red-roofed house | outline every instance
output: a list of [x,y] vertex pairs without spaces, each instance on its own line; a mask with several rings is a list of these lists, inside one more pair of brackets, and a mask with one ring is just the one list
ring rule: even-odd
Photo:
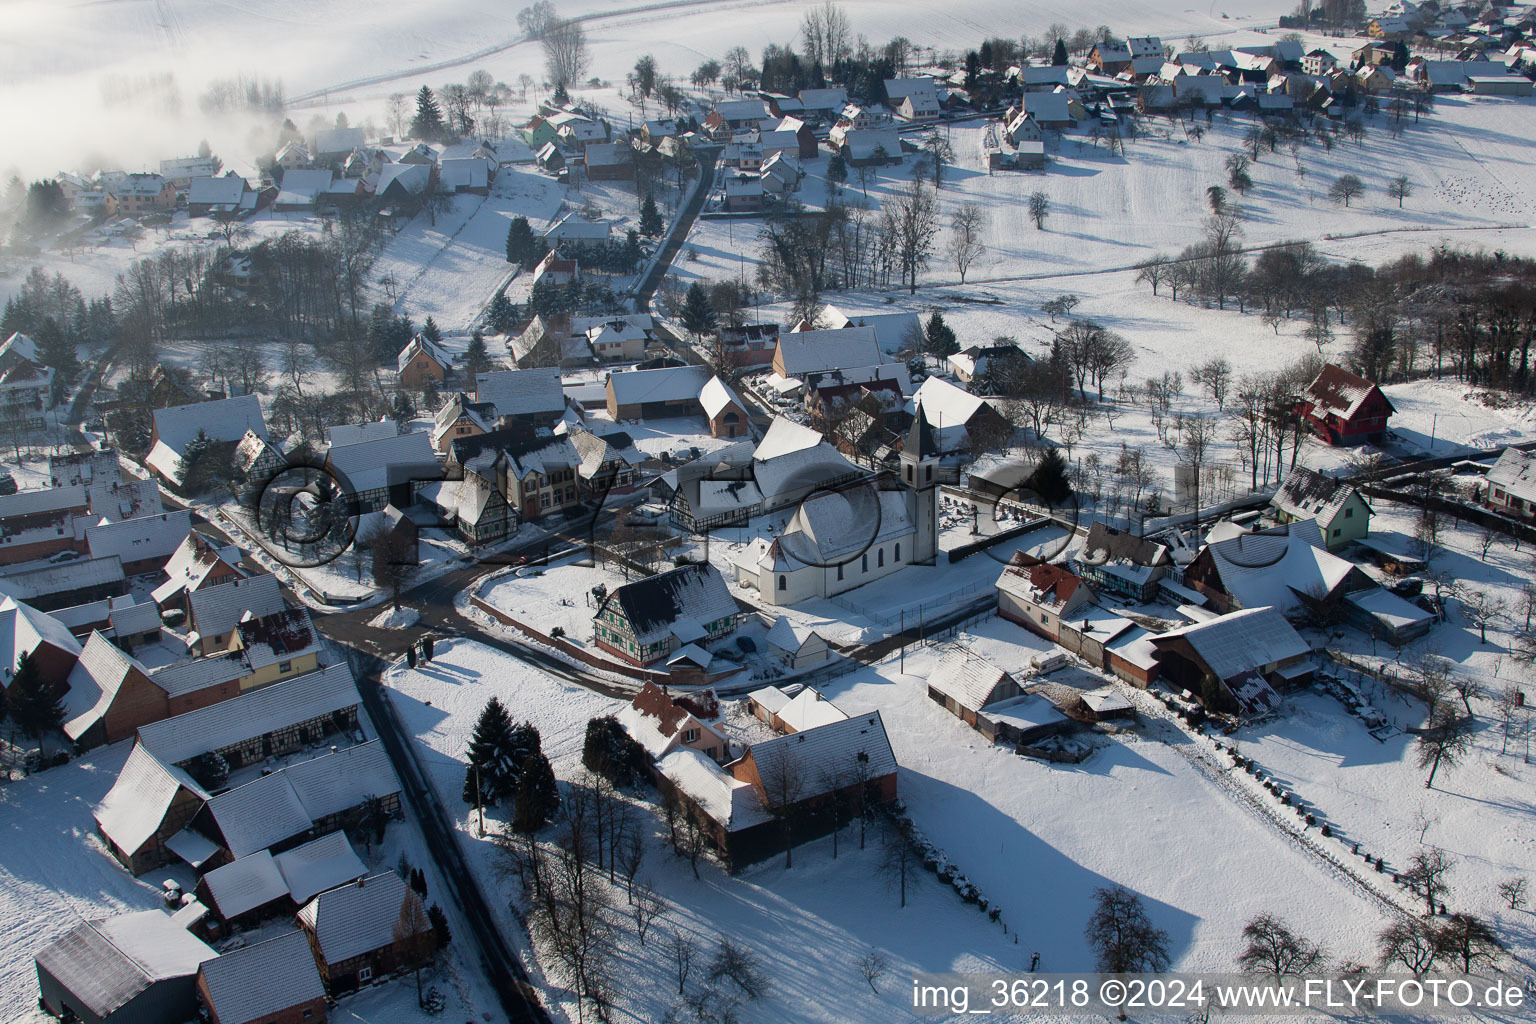
[[1302,393],[1298,402],[1298,410],[1315,432],[1331,445],[1346,446],[1377,440],[1387,429],[1389,417],[1396,409],[1376,385],[1336,365],[1328,364]]
[[1014,554],[1012,561],[996,582],[999,614],[1055,642],[1060,637],[1061,620],[1094,601],[1094,593],[1080,578],[1061,566],[1027,561],[1027,557],[1022,552]]

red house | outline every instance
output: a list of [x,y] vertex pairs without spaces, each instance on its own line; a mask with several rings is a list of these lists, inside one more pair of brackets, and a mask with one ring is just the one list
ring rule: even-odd
[[1298,411],[1308,422],[1312,429],[1330,445],[1347,446],[1380,439],[1395,408],[1376,385],[1336,365],[1328,364],[1302,393],[1298,402]]

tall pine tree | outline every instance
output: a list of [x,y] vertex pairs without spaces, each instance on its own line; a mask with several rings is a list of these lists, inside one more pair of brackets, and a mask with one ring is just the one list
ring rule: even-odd
[[59,404],[78,379],[79,367],[74,341],[60,324],[52,317],[47,317],[38,332],[39,357],[45,365],[51,367],[54,371],[51,388],[50,403],[55,406]]
[[954,330],[947,325],[939,312],[934,310],[925,328],[926,347],[929,353],[944,359],[960,350]]
[[494,806],[499,798],[512,795],[513,779],[507,769],[504,753],[511,748],[513,728],[509,714],[498,698],[493,696],[484,707],[473,731],[467,754],[469,761],[462,799],[472,805],[476,803],[478,770],[478,791],[480,799],[485,806]]
[[664,223],[653,197],[647,194],[640,207],[639,224],[639,232],[648,237],[656,237],[662,234],[665,229]]
[[421,334],[426,338],[426,340],[435,344],[441,344],[442,336],[440,329],[431,315],[428,315],[423,325]]
[[535,750],[524,761],[516,792],[516,803],[512,826],[517,832],[528,833],[535,832],[550,820],[559,807],[560,799],[556,779],[547,758],[541,751]]
[[487,310],[487,322],[491,329],[499,333],[508,333],[516,326],[517,316],[517,309],[504,292],[498,292],[491,302]]
[[[474,380],[478,374],[488,371],[493,365],[484,338],[483,332],[478,328],[473,331],[465,352],[464,359],[465,376],[470,380]],[[498,293],[498,297],[505,301],[505,295]]]
[[681,324],[697,337],[701,336],[713,330],[716,325],[716,314],[708,295],[701,283],[696,281],[689,287],[680,316]]
[[11,716],[17,725],[40,741],[46,732],[60,728],[64,720],[64,707],[58,689],[44,680],[32,654],[28,652],[21,655],[17,663],[8,693]]
[[445,127],[441,110],[431,89],[423,84],[417,95],[417,108],[410,127],[412,137],[429,142],[438,142],[444,137]]
[[1065,66],[1068,62],[1068,54],[1064,40],[1057,38],[1052,58],[1052,66]]
[[506,242],[506,261],[525,267],[529,266],[536,249],[536,242],[527,218],[521,215],[511,219]]

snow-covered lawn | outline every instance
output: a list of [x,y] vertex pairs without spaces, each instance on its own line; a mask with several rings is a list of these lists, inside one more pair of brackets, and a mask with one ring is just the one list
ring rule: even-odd
[[518,621],[536,628],[547,634],[555,628],[562,629],[566,640],[580,647],[592,647],[592,618],[597,609],[591,590],[602,585],[610,593],[627,582],[624,573],[602,566],[583,565],[569,559],[546,567],[528,567],[515,570],[501,577],[481,595],[489,603]]

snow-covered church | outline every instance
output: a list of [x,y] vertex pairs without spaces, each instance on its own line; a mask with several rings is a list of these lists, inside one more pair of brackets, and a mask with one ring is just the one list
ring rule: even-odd
[[866,481],[814,493],[801,502],[777,538],[757,538],[734,562],[736,583],[757,588],[761,602],[784,607],[812,598],[835,596],[891,574],[911,564],[932,564],[937,553],[937,468],[941,457],[935,432],[919,409],[900,454],[899,480]]

